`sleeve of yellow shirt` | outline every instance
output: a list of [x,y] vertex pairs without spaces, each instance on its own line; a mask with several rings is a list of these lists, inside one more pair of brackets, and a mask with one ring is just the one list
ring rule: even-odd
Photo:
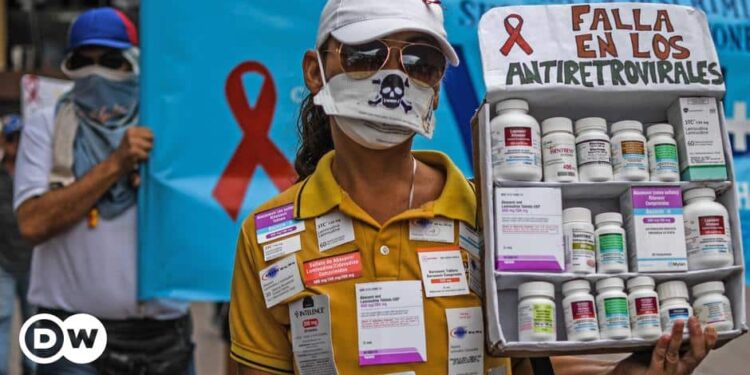
[[288,337],[286,328],[276,321],[266,307],[253,256],[257,253],[253,247],[258,245],[253,241],[249,241],[246,232],[246,226],[254,233],[252,226],[252,215],[242,227],[238,240],[234,272],[232,281],[230,311],[231,355],[232,359],[245,366],[275,374],[286,374],[293,373],[293,357],[291,351],[291,344]]

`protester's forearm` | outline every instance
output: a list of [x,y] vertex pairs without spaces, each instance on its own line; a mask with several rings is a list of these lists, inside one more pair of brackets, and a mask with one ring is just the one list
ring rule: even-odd
[[570,356],[565,356],[561,357],[550,357],[555,370],[555,375],[615,375],[616,362],[606,361],[580,357]]
[[110,157],[93,168],[80,179],[65,187],[49,191],[41,196],[29,199],[18,208],[17,214],[20,232],[25,239],[33,245],[44,241],[72,226],[86,216],[99,199],[122,175],[122,167],[114,158]]

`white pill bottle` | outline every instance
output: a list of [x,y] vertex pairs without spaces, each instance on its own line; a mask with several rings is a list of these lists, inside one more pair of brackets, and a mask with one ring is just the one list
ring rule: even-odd
[[623,292],[624,284],[623,280],[619,278],[614,277],[600,280],[596,283],[596,289],[598,294],[596,298],[600,332],[601,339],[625,339],[631,337],[630,321],[628,309],[628,296]]
[[578,179],[575,138],[573,134],[573,125],[570,119],[562,117],[555,117],[544,120],[541,125],[542,129],[542,160],[544,168],[544,181],[549,182],[576,182]]
[[688,331],[687,322],[690,316],[693,316],[693,309],[688,300],[689,296],[687,286],[683,281],[676,280],[662,283],[657,288],[658,293],[661,304],[660,305],[661,326],[664,333],[670,333],[676,320],[683,320],[685,323],[684,333]]
[[643,127],[641,123],[637,121],[626,120],[613,123],[611,127],[612,136],[611,140],[614,180],[619,181],[645,181],[649,179],[649,170],[647,152],[647,141],[643,134]]
[[598,182],[611,181],[613,178],[613,172],[612,168],[610,139],[606,132],[607,128],[606,120],[598,117],[581,118],[575,122],[576,142],[576,152],[578,164],[579,181],[584,182]]
[[562,289],[564,297],[563,306],[568,341],[589,341],[599,339],[598,319],[597,321],[595,298],[590,293],[591,286],[587,280],[572,280],[563,284]]
[[525,100],[515,99],[501,101],[495,106],[497,115],[490,123],[491,132],[492,154],[494,177],[498,179],[517,181],[541,181],[542,177],[540,129],[538,122],[528,114],[529,107]]
[[624,273],[628,271],[628,261],[627,252],[626,233],[622,226],[623,220],[621,214],[616,212],[609,212],[596,215],[595,219],[596,229],[595,233],[596,243],[597,268],[599,273]]
[[734,324],[730,300],[724,294],[725,290],[724,283],[720,281],[712,281],[695,285],[692,289],[694,299],[693,306],[695,314],[703,326],[709,325],[714,327],[718,331],[729,331],[734,329]]
[[548,282],[535,281],[521,284],[518,289],[519,306],[518,307],[518,319],[519,341],[556,341],[556,315],[554,285]]
[[632,332],[634,337],[646,339],[656,339],[662,335],[659,308],[659,302],[658,295],[655,290],[655,283],[652,277],[645,276],[639,276],[628,280],[627,284],[629,293],[628,298]]
[[734,264],[734,259],[730,223],[727,209],[721,204],[715,201],[716,196],[714,190],[710,188],[698,188],[685,191],[683,197],[686,204],[684,208],[684,219],[688,265],[689,270],[709,269],[730,266]]
[[670,124],[654,124],[647,128],[647,132],[648,141],[647,145],[649,161],[649,168],[651,181],[672,182],[680,181],[678,151],[673,128]]
[[596,250],[595,229],[591,222],[591,210],[581,207],[574,207],[563,210],[563,234],[565,250],[566,272],[582,274],[590,274],[596,272]]

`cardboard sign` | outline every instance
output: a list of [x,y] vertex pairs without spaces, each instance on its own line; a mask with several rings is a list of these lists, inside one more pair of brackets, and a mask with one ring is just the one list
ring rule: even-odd
[[22,118],[27,124],[31,116],[43,110],[55,107],[60,96],[71,89],[74,86],[72,81],[63,80],[29,74],[25,74],[21,80],[21,100]]
[[496,8],[486,13],[480,21],[479,34],[485,82],[489,99],[496,92],[524,87],[547,90],[558,87],[587,88],[602,92],[609,91],[658,91],[691,88],[720,94],[725,91],[724,80],[708,26],[705,14],[688,7],[653,4],[620,3],[540,6],[519,6]]

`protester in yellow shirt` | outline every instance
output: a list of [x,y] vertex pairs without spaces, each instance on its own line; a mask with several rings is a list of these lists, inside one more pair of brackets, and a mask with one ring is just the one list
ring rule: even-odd
[[[410,151],[415,133],[431,138],[434,128],[433,110],[438,106],[439,86],[448,63],[458,64],[457,56],[447,40],[439,1],[417,0],[336,0],[326,3],[318,30],[316,50],[304,54],[303,75],[311,96],[304,102],[300,117],[302,143],[295,162],[300,182],[257,209],[243,224],[238,241],[230,307],[231,357],[240,364],[240,374],[446,374],[450,373],[541,374],[553,371],[543,363],[490,357],[486,355],[481,304],[481,270],[476,270],[480,250],[476,238],[477,212],[475,191],[445,154]],[[671,343],[662,339],[652,361],[653,374],[688,374],[715,342],[715,332],[706,336],[694,335],[693,350],[680,360],[678,334]],[[554,360],[557,374],[645,373],[647,366],[633,359],[617,364],[568,358]],[[664,357],[682,366],[677,373],[664,365]],[[690,333],[700,333],[693,323]]]

